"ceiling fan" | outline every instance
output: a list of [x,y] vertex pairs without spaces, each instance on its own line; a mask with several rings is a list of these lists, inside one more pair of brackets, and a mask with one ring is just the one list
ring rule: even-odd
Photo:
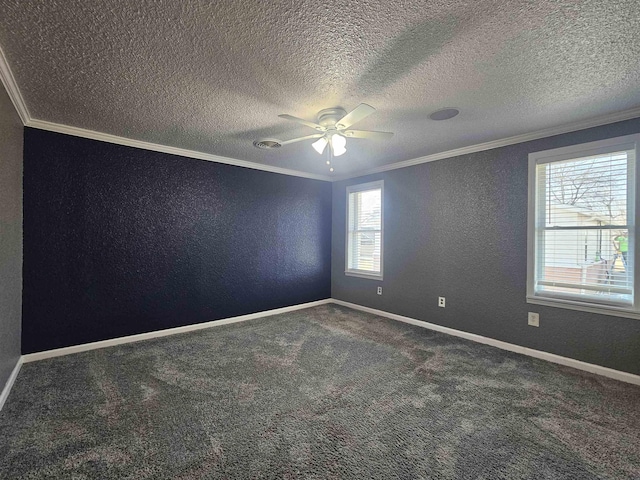
[[317,124],[291,115],[282,114],[278,117],[299,123],[315,129],[318,133],[280,142],[280,146],[310,139],[317,139],[311,146],[321,155],[329,144],[332,156],[340,156],[346,152],[346,138],[376,139],[380,140],[392,137],[394,133],[351,129],[351,126],[372,114],[376,109],[363,103],[348,113],[343,109],[338,107],[321,110],[317,115]]

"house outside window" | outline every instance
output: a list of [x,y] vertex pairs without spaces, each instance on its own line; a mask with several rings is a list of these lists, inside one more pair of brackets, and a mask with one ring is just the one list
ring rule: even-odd
[[382,281],[383,267],[383,181],[368,183],[347,187],[347,227],[346,250],[346,266],[345,271],[346,275],[377,279]]
[[634,266],[637,253],[635,196],[638,182],[636,171],[636,153],[640,135],[622,137],[529,154],[529,205],[527,302],[640,319],[639,305],[635,291],[638,280]]

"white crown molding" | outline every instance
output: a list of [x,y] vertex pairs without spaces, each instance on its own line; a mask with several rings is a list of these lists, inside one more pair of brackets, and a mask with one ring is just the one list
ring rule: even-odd
[[501,341],[491,338],[454,329],[372,308],[332,298],[333,303],[398,321],[469,340],[479,343],[493,346],[498,348],[581,370],[628,383],[640,385],[640,376],[628,373],[562,356]]
[[90,139],[147,150],[220,163],[274,173],[325,181],[330,181],[332,177],[294,170],[226,157],[175,147],[152,143],[80,128],[31,118],[26,124],[28,127],[60,133]]
[[24,126],[44,130],[121,145],[153,151],[209,161],[281,174],[324,181],[331,181],[331,177],[267,165],[185,149],[147,142],[85,129],[32,118],[4,53],[0,46],[0,78]]
[[[491,141],[420,157],[340,176],[319,175],[295,170],[288,169],[227,157],[137,140],[71,126],[30,118],[24,125],[29,127],[127,146],[192,158],[293,176],[332,182],[350,179],[459,156],[493,149],[540,139],[640,117],[640,107],[627,110],[572,123],[496,140]],[[16,90],[23,107],[27,109],[16,86]]]
[[0,394],[0,411],[1,411],[8,397],[17,377],[23,363],[23,357],[19,357],[17,362],[12,371],[5,385]]
[[16,81],[10,68],[9,67],[6,57],[1,47],[0,48],[0,78],[23,124],[26,125],[31,118],[28,110]]
[[493,149],[576,131],[640,117],[640,107],[626,110],[571,123],[523,134],[473,145],[420,157],[369,169],[350,174],[332,178],[332,181],[339,181],[383,172],[454,157]]
[[122,145],[181,156],[293,176],[333,182],[392,170],[492,149],[566,133],[640,117],[640,107],[601,116],[581,121],[549,128],[529,133],[482,143],[385,165],[340,176],[321,175],[283,168],[227,157],[137,140],[32,118],[5,56],[0,46],[0,77],[24,125],[29,127]]
[[331,299],[324,299],[322,300],[244,315],[195,324],[155,331],[100,341],[28,354],[22,356],[21,361],[27,363],[62,356],[124,344],[168,336],[236,323],[304,309],[326,304],[331,303]]

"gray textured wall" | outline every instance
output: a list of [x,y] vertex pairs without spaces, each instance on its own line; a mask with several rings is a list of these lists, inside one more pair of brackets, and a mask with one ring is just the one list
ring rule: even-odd
[[[640,375],[640,320],[585,313],[565,309],[526,304],[527,174],[528,156],[531,152],[640,132],[640,118],[628,121],[515,145],[334,183],[333,190],[332,297],[339,299],[528,347]],[[383,282],[344,276],[345,212],[346,186],[380,179],[385,180],[384,259],[384,278]],[[528,327],[527,311],[540,312],[540,328]],[[437,296],[446,296],[446,309],[437,307]],[[376,288],[383,285],[383,296],[376,295]]]
[[21,347],[22,265],[22,183],[23,161],[23,126],[3,86],[0,83],[0,392],[4,387],[21,353]]

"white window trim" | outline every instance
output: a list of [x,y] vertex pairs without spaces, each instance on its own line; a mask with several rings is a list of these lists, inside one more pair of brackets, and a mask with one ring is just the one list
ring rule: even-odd
[[[345,225],[346,229],[345,238],[345,275],[350,276],[371,279],[380,281],[383,280],[384,260],[384,180],[370,182],[363,184],[353,185],[346,187],[346,220]],[[361,270],[349,269],[348,264],[349,256],[349,197],[351,193],[355,193],[363,191],[378,189],[378,187],[381,191],[381,228],[380,233],[381,237],[380,256],[380,273],[373,273]]]
[[[637,233],[640,209],[634,207],[640,192],[640,185],[638,172],[640,133],[608,139],[533,153],[529,153],[528,188],[527,260],[527,292],[526,299],[527,303],[635,319],[640,319],[640,264],[640,249],[638,243]],[[634,199],[630,203],[631,211],[628,211],[628,219],[633,220],[633,228],[629,229],[630,243],[633,247],[634,263],[634,285],[633,304],[627,307],[592,303],[585,301],[541,295],[535,293],[535,252],[536,220],[535,216],[536,200],[535,196],[536,188],[536,165],[569,159],[609,153],[617,150],[635,150],[635,176],[632,180],[634,188]]]

